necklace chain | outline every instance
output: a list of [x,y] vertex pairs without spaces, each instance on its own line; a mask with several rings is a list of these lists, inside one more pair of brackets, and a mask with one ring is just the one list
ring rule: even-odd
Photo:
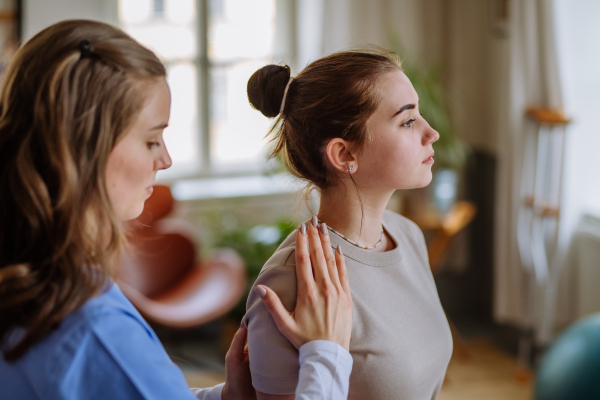
[[[376,248],[382,243],[383,239],[383,227],[381,231],[381,236],[378,242],[376,243],[372,246],[363,246],[349,239],[344,235],[343,235],[334,229],[326,225],[328,230],[335,234],[349,243],[357,247],[368,250],[374,249]],[[318,223],[322,223],[321,219]]]

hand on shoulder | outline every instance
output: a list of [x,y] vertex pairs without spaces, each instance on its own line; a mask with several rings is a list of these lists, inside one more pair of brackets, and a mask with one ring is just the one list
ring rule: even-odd
[[259,285],[254,289],[259,295],[268,309],[281,333],[297,348],[310,341],[317,340],[327,340],[340,344],[348,351],[352,324],[352,301],[344,257],[339,246],[335,253],[332,249],[327,229],[318,229],[317,220],[315,216],[308,225],[302,224],[296,237],[296,273],[298,285],[296,307],[293,312],[288,312],[275,292],[267,286]]

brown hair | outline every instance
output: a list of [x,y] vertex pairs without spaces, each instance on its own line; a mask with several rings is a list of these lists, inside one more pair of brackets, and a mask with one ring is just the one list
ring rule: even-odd
[[[341,138],[351,143],[353,152],[359,152],[370,139],[366,122],[380,104],[381,99],[378,89],[378,82],[384,74],[402,69],[400,60],[395,53],[373,46],[363,49],[334,53],[311,63],[290,82],[286,96],[283,114],[278,119],[271,132],[275,146],[271,156],[282,154],[284,164],[291,173],[320,189],[333,186],[340,174],[329,163],[325,151],[327,143],[334,138]],[[266,116],[272,118],[278,116],[286,87],[290,78],[289,66],[267,65],[254,73],[248,81],[247,91],[250,104]]]
[[[0,342],[6,361],[16,360],[46,334],[57,327],[64,318],[102,290],[110,273],[111,259],[123,243],[124,234],[111,206],[106,189],[105,172],[108,156],[122,134],[142,109],[146,99],[145,84],[166,74],[165,68],[154,54],[117,28],[99,22],[83,20],[71,20],[58,23],[43,30],[18,50],[6,73],[0,93]],[[18,327],[22,328],[24,333],[16,344],[10,343],[10,349],[6,348],[11,332]]]

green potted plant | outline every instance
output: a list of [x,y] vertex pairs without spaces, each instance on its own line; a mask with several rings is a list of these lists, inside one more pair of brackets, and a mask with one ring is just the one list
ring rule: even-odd
[[262,225],[256,225],[237,218],[231,211],[224,210],[220,211],[203,211],[201,218],[203,225],[209,228],[210,236],[208,240],[210,248],[229,248],[234,250],[241,256],[245,263],[248,283],[245,293],[241,300],[231,313],[232,317],[238,321],[245,313],[246,300],[252,285],[258,276],[264,264],[273,254],[286,237],[298,226],[295,222],[285,218],[276,219],[272,224]]

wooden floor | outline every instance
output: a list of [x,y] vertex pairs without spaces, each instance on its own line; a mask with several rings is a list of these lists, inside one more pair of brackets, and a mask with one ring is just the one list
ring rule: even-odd
[[[444,384],[437,400],[532,400],[532,382],[517,382],[516,376],[517,370],[517,364],[515,359],[489,342],[481,340],[468,342],[470,356],[468,358],[460,357],[454,357],[449,366]],[[184,374],[188,383],[192,387],[206,387],[211,386],[224,381],[224,373],[216,372],[209,372],[187,368],[183,368]]]
[[437,400],[469,400],[474,399],[497,400],[533,400],[532,389],[533,385],[531,381],[518,382],[516,378],[518,369],[516,359],[487,341],[478,340],[467,343],[469,350],[469,357],[455,357],[451,360],[442,389]]
[[185,378],[189,386],[193,388],[200,388],[211,387],[216,385],[225,381],[225,374],[216,372],[207,372],[202,370],[196,371],[192,369],[182,368]]

